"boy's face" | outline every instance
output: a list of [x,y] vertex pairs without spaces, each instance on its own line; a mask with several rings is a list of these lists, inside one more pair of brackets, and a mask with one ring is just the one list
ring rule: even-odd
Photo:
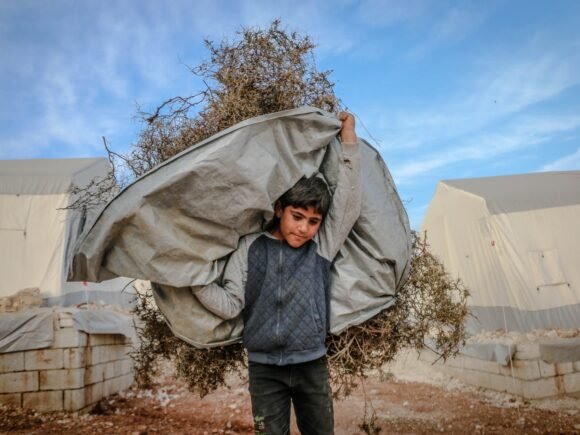
[[316,211],[313,206],[309,206],[305,209],[299,207],[287,206],[283,210],[278,202],[275,208],[276,215],[279,219],[279,226],[272,231],[273,235],[280,240],[285,240],[292,248],[298,248],[314,237],[320,226],[323,218],[321,214]]

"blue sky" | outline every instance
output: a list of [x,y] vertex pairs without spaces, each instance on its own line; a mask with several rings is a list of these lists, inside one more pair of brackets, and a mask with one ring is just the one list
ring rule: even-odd
[[203,38],[219,41],[245,26],[267,26],[273,18],[281,18],[286,28],[309,34],[317,44],[316,56],[319,69],[332,69],[336,93],[359,118],[358,132],[379,148],[394,177],[414,227],[419,227],[438,180],[543,171],[580,169],[580,1],[570,0],[449,1],[443,0],[306,0],[302,1],[150,0],[33,0],[1,0],[0,5],[0,159],[84,157],[104,155],[102,135],[116,151],[126,151],[135,140],[140,127],[135,115],[138,106],[147,111],[172,96],[191,94],[201,86],[186,69],[207,58]]

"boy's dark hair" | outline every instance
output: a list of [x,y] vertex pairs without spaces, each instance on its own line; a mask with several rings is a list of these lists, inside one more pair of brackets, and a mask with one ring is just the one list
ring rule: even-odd
[[324,217],[328,211],[331,200],[331,196],[325,181],[315,175],[310,177],[304,177],[297,182],[294,186],[282,195],[279,199],[280,204],[283,209],[288,206],[303,208],[311,206]]

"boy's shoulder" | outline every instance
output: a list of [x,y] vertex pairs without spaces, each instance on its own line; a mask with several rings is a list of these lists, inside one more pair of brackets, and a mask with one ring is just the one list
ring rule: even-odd
[[238,246],[234,252],[238,254],[247,254],[250,248],[256,240],[263,238],[275,238],[269,232],[265,231],[260,231],[262,232],[252,233],[241,237],[238,242]]

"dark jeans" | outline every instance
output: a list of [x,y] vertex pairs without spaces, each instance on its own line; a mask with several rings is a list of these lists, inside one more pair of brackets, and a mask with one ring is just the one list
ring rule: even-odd
[[290,408],[293,403],[298,427],[302,435],[319,434],[334,434],[332,393],[329,384],[326,357],[309,362],[284,366],[269,365],[252,362],[249,363],[249,384],[256,433],[264,433],[268,435],[290,434]]

